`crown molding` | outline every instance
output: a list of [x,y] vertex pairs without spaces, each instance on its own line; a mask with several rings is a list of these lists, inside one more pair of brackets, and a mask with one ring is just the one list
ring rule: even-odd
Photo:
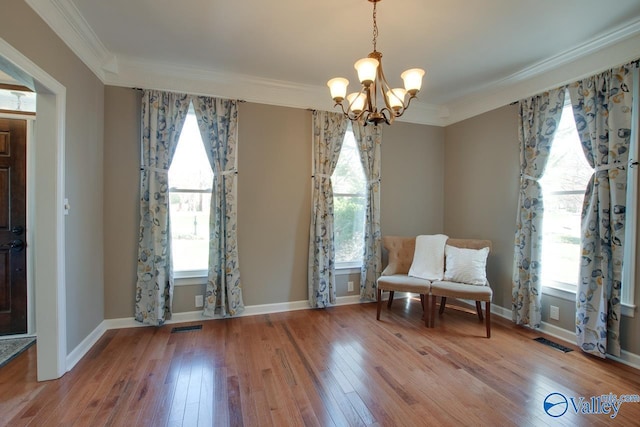
[[[181,92],[235,99],[258,103],[288,107],[334,111],[334,106],[326,88],[318,86],[252,76],[171,64],[146,61],[136,58],[118,57],[118,73],[105,73],[105,84],[124,87],[138,87]],[[397,120],[399,121],[438,126],[443,126],[449,111],[440,106],[414,101],[405,114]]]
[[100,80],[104,82],[105,71],[117,72],[117,58],[103,44],[71,0],[24,0],[31,7],[85,64]]
[[[118,86],[141,87],[201,94],[295,108],[308,108],[334,111],[334,107],[324,87],[184,66],[146,61],[115,55],[105,47],[71,0],[24,0],[39,15],[104,84]],[[413,100],[411,107],[398,121],[438,126],[447,126],[508,104],[514,101],[601,71],[612,65],[635,59],[640,55],[640,17],[566,51],[532,65],[513,74],[467,92],[455,100],[444,105],[435,105]],[[636,43],[624,43],[632,38]]]
[[581,44],[577,47],[560,53],[530,66],[506,77],[496,80],[473,91],[446,105],[451,112],[444,125],[449,125],[483,113],[546,90],[564,85],[612,67],[635,59],[640,56],[640,18],[637,18]]

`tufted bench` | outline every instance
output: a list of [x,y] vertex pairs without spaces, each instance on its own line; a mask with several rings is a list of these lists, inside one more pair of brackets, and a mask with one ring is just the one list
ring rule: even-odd
[[[395,291],[416,293],[420,294],[424,313],[425,325],[433,328],[435,321],[436,298],[441,296],[440,315],[444,312],[447,298],[457,298],[475,301],[479,320],[484,321],[480,302],[485,302],[486,332],[488,339],[490,335],[490,302],[492,298],[492,290],[488,283],[484,286],[445,281],[433,281],[407,276],[412,263],[415,249],[415,237],[383,236],[383,245],[388,253],[388,264],[377,281],[378,292],[377,297],[377,320],[380,320],[382,291],[390,291],[388,307],[392,304]],[[455,239],[449,238],[445,244],[459,248],[474,249],[491,248],[490,240],[464,239]]]

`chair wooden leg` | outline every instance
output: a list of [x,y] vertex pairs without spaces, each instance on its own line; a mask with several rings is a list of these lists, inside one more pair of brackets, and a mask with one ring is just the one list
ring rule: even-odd
[[390,291],[389,293],[389,297],[387,305],[388,308],[392,308],[391,307],[393,301],[394,295],[394,291]]
[[429,317],[430,321],[429,322],[432,329],[435,325],[435,320],[436,302],[437,296],[433,295],[430,295],[431,301],[431,308],[429,313]]
[[480,301],[476,301],[476,308],[477,312],[480,322],[484,321],[483,320],[483,316],[482,312],[481,303]]
[[441,297],[440,307],[439,309],[439,313],[441,316],[444,312],[446,303],[446,297],[442,296],[444,297]]
[[429,295],[427,294],[421,294],[421,299],[423,307],[423,314],[425,322],[425,325],[427,328],[430,327],[430,319],[429,312],[430,314],[429,305],[430,301],[429,299]]
[[486,322],[486,328],[487,338],[491,338],[491,333],[490,314],[490,302],[486,300],[485,304],[485,308],[486,314],[485,312]]
[[379,286],[377,290],[377,314],[376,319],[379,320],[380,320],[381,307],[382,303],[382,291]]

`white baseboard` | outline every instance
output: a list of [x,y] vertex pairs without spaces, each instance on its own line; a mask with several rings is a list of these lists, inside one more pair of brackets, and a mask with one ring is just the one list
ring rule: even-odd
[[107,330],[106,325],[106,321],[103,321],[72,351],[67,355],[66,360],[66,371],[68,372],[73,369],[78,362],[82,359],[102,336]]
[[[575,331],[567,330],[546,322],[542,322],[539,331],[560,340],[573,345],[576,345],[576,335]],[[640,369],[640,355],[629,352],[625,350],[621,350],[621,356],[619,357],[607,354],[607,358],[632,367],[636,369]],[[492,313],[509,320],[512,320],[512,314],[511,310],[493,304],[491,310]]]

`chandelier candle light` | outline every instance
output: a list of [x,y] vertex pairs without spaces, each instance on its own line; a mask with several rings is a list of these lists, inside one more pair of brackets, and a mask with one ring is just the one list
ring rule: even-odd
[[[425,73],[423,69],[415,68],[404,71],[401,75],[404,83],[404,88],[390,88],[386,80],[381,63],[382,53],[376,50],[378,31],[376,16],[376,3],[382,0],[367,0],[373,3],[373,50],[368,56],[357,61],[354,66],[357,71],[358,77],[362,87],[360,91],[347,94],[348,80],[340,77],[331,79],[327,83],[336,106],[340,105],[343,112],[350,120],[364,122],[363,124],[372,123],[376,126],[381,123],[391,124],[396,117],[400,117],[406,111],[411,101],[421,89],[422,79]],[[379,111],[377,106],[378,88],[384,101],[384,106]],[[345,98],[348,105],[345,111]]]

